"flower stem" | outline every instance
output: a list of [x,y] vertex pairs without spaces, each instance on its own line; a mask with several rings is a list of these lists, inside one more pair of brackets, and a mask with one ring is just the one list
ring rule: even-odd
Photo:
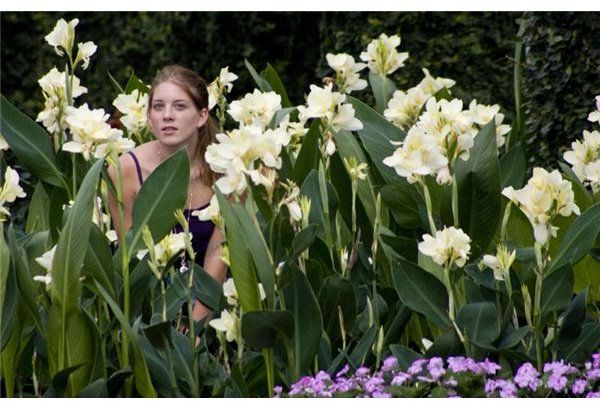
[[423,189],[423,193],[425,200],[428,218],[430,229],[431,234],[435,234],[437,230],[433,219],[432,212],[432,206],[431,197],[427,186],[425,182],[423,181],[419,181]]

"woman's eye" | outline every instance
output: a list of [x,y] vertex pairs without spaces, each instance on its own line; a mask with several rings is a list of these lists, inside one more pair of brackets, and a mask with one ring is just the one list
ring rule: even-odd
[[183,104],[176,104],[175,106],[176,110],[183,110],[187,107]]
[[154,104],[153,106],[152,104],[152,109],[154,110],[158,110],[157,111],[162,109],[163,107],[163,105],[161,104]]

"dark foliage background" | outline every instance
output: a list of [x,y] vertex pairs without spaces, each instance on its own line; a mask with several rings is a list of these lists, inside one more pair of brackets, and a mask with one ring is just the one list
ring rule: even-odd
[[[593,109],[595,95],[600,94],[600,13],[441,12],[69,12],[1,12],[1,92],[15,105],[34,118],[43,107],[43,98],[37,80],[62,60],[44,40],[59,18],[81,20],[76,29],[78,42],[93,41],[99,46],[87,71],[77,73],[90,92],[79,100],[113,113],[112,101],[117,94],[108,78],[108,71],[123,85],[132,72],[149,84],[158,69],[171,62],[185,65],[199,72],[210,82],[224,65],[240,76],[230,100],[252,90],[254,84],[243,63],[246,57],[260,72],[269,62],[281,76],[292,102],[301,104],[310,84],[320,83],[323,77],[331,73],[325,61],[326,52],[347,52],[357,59],[370,40],[381,33],[400,34],[402,41],[399,49],[411,54],[405,66],[391,76],[399,88],[405,89],[418,83],[422,77],[421,67],[428,68],[433,75],[451,78],[458,82],[451,92],[467,104],[474,98],[483,103],[499,103],[509,124],[514,114],[513,87],[514,47],[520,25],[526,56],[523,61],[523,91],[530,162],[544,166],[553,163],[574,138],[579,137],[583,128],[592,128],[586,117]],[[359,96],[368,100],[369,94],[364,90]]]

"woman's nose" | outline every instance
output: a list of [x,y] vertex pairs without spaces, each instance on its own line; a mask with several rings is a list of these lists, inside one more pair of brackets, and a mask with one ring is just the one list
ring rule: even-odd
[[166,106],[164,110],[163,119],[167,120],[171,120],[172,118],[172,110],[170,106]]

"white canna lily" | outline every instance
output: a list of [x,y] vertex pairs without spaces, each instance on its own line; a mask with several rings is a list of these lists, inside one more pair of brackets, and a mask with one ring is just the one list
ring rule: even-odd
[[141,132],[146,127],[147,123],[148,93],[141,94],[136,88],[130,94],[119,94],[112,103],[123,115],[120,119],[130,136],[132,133]]
[[394,168],[397,174],[406,178],[409,183],[414,183],[423,176],[434,175],[441,169],[447,166],[448,161],[434,137],[428,135],[420,128],[413,126],[409,131],[401,145],[391,156],[385,158],[382,162],[386,165]]
[[4,182],[0,188],[0,221],[3,215],[10,215],[8,209],[3,206],[6,202],[14,202],[18,198],[22,198],[27,195],[19,184],[19,175],[16,170],[13,169],[9,166],[7,166],[4,176]]
[[386,34],[382,33],[378,38],[371,41],[368,45],[366,51],[360,54],[360,59],[367,62],[370,71],[381,76],[386,76],[391,74],[399,68],[403,66],[408,56],[408,52],[399,53],[396,49],[400,44],[400,35],[393,35],[389,37]]
[[256,88],[252,94],[248,93],[240,100],[231,102],[229,106],[228,112],[234,120],[245,126],[254,125],[264,130],[271,121],[276,111],[281,109],[281,96],[273,92],[269,92],[263,93]]
[[570,182],[563,179],[557,170],[549,172],[542,168],[536,167],[533,171],[533,175],[522,189],[516,190],[511,186],[503,189],[502,193],[519,207],[528,218],[534,230],[534,235],[537,243],[544,245],[548,243],[551,237],[556,237],[557,228],[551,225],[551,221],[558,215],[567,217],[574,213],[579,216],[580,211],[574,200],[574,195]]
[[46,271],[46,275],[37,275],[32,278],[35,281],[41,282],[45,284],[47,289],[50,289],[52,281],[51,272],[52,274],[52,266],[55,253],[57,245],[54,245],[51,249],[46,252],[39,257],[35,258],[35,261],[41,265]]
[[583,134],[583,141],[577,140],[571,143],[571,150],[564,153],[563,158],[571,165],[573,170],[576,175],[582,182],[590,185],[594,193],[600,191],[600,182],[597,170],[597,166],[600,160],[600,132],[596,131],[590,132],[584,129]]
[[[235,306],[239,305],[239,298],[236,286],[233,278],[228,278],[223,284],[223,293],[226,298],[229,305],[231,306]],[[259,296],[261,300],[265,300],[266,296],[263,285],[260,282],[258,285],[259,292]]]
[[427,234],[423,235],[423,241],[418,244],[418,248],[421,253],[432,258],[440,266],[449,268],[453,263],[459,267],[463,267],[467,261],[470,250],[470,244],[471,238],[460,229],[451,226],[436,232],[434,236]]
[[315,85],[310,86],[311,91],[307,97],[307,106],[298,106],[300,122],[304,122],[309,119],[314,118],[324,118],[336,131],[343,130],[353,131],[362,129],[364,124],[354,117],[355,110],[351,104],[343,103],[346,99],[346,95],[332,91],[332,85],[328,85],[322,88]]
[[592,122],[596,122],[600,123],[600,95],[599,95],[595,97],[596,103],[596,110],[590,113],[588,117],[588,121]]
[[384,117],[398,127],[405,129],[410,128],[417,120],[423,106],[431,96],[431,95],[425,92],[422,88],[417,86],[409,89],[405,92],[397,89],[388,103],[387,107],[384,111]]
[[220,332],[224,332],[226,335],[227,342],[231,342],[238,339],[240,335],[240,320],[235,312],[231,312],[231,313],[227,310],[222,310],[220,318],[212,319],[208,324]]
[[0,136],[0,151],[4,151],[9,149],[10,148],[8,143],[6,141],[2,135],[1,133]]
[[451,79],[440,77],[433,78],[427,68],[422,68],[422,72],[423,72],[425,76],[422,80],[417,86],[419,88],[426,94],[433,95],[443,88],[447,88],[448,89],[454,86],[456,82]]
[[209,95],[209,110],[212,110],[217,103],[219,103],[219,99],[232,90],[233,86],[232,82],[238,79],[237,75],[228,71],[228,65],[220,70],[219,76],[209,84],[207,88]]
[[209,205],[201,210],[196,210],[191,213],[191,215],[197,217],[201,221],[207,221],[211,220],[213,221],[220,216],[220,210],[216,194],[212,195]]
[[92,55],[96,52],[97,46],[91,41],[83,43],[78,43],[78,51],[75,62],[76,65],[78,61],[82,60],[82,70],[86,70],[89,65],[90,59]]
[[57,22],[53,30],[49,34],[45,36],[45,40],[52,46],[53,46],[56,53],[60,56],[64,55],[63,50],[67,52],[68,55],[71,55],[74,42],[75,32],[75,27],[78,23],[80,21],[76,18],[67,23],[64,19],[60,18]]
[[328,53],[326,57],[328,64],[336,73],[336,82],[337,86],[341,92],[350,93],[357,90],[361,90],[367,87],[367,81],[360,78],[358,72],[364,69],[367,65],[364,63],[356,63],[353,57],[345,53],[336,54]]

